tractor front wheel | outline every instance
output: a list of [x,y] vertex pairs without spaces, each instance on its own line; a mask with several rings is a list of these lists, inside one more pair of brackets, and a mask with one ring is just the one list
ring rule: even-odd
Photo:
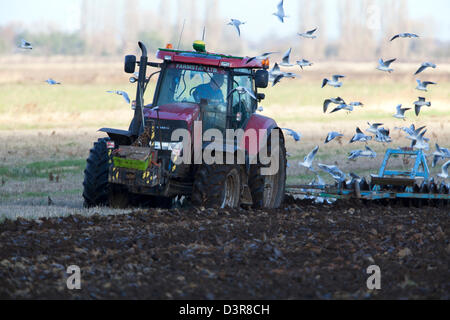
[[108,177],[110,162],[110,157],[108,153],[107,142],[111,140],[108,138],[103,138],[95,142],[93,147],[90,152],[87,162],[86,168],[84,172],[84,180],[83,184],[84,188],[83,192],[84,204],[85,207],[105,206],[108,205],[108,201],[110,189],[110,186],[108,182]]

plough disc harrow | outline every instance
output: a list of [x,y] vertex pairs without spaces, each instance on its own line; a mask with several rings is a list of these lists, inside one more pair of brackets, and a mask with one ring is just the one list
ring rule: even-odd
[[[374,201],[382,203],[391,202],[408,206],[433,206],[442,207],[450,205],[450,185],[443,182],[435,182],[433,178],[429,178],[429,171],[425,156],[421,150],[416,151],[406,148],[401,149],[388,149],[378,175],[371,175],[370,182],[363,178],[348,185],[345,181],[335,184],[334,186],[328,185],[321,186],[315,185],[294,185],[286,186],[287,192],[293,195],[301,195],[311,198],[336,199],[359,199],[363,201]],[[415,164],[411,171],[390,171],[385,169],[389,159],[393,155],[405,155],[415,159]]]

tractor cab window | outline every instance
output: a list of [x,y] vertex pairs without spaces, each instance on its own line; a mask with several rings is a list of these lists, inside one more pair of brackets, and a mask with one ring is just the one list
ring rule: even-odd
[[232,113],[233,119],[241,119],[236,123],[237,127],[242,127],[251,116],[256,107],[256,100],[250,95],[254,95],[253,81],[250,69],[237,69],[234,71],[238,74],[233,76],[233,85],[232,90],[238,87],[246,88],[251,94],[248,94],[245,90],[243,94],[241,91],[234,91],[231,97],[232,101]]
[[223,131],[226,129],[227,113],[228,72],[220,68],[207,66],[176,63],[168,64],[161,81],[157,103],[158,106],[167,104],[180,103],[190,103],[199,104],[203,101],[207,103],[202,107],[203,119],[203,131],[213,127]]

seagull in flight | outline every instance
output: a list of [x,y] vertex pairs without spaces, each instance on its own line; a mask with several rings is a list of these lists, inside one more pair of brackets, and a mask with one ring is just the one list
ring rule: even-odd
[[372,140],[372,137],[364,134],[360,129],[358,126],[356,129],[356,133],[352,138],[350,141],[350,143],[358,142],[366,142],[366,143],[371,140]]
[[351,151],[349,156],[348,159],[351,160],[355,160],[360,157],[365,157],[376,158],[377,154],[369,147],[367,146],[366,145],[365,150],[355,150]]
[[318,166],[324,171],[330,174],[337,182],[341,182],[345,181],[345,179],[346,175],[336,166],[334,165],[330,165],[320,164],[319,162]]
[[396,108],[396,114],[393,115],[393,117],[400,119],[404,119],[402,120],[406,121],[405,116],[405,112],[411,109],[412,108],[401,108],[402,106],[402,104],[398,104]]
[[293,138],[296,142],[300,141],[302,136],[301,133],[300,133],[288,128],[283,128],[281,129],[287,131],[289,135],[293,137]]
[[130,104],[130,99],[127,93],[123,91],[113,90],[111,91],[107,91],[107,93],[113,93],[119,95],[121,95],[127,103],[128,104]]
[[442,166],[441,172],[442,173],[438,174],[438,177],[445,179],[447,179],[449,175],[448,174],[448,168],[450,164],[450,160],[448,161]]
[[267,52],[265,53],[264,53],[258,56],[252,57],[247,60],[246,64],[248,64],[252,61],[256,59],[257,60],[263,60],[267,58],[272,54],[276,53],[278,52]]
[[23,39],[22,38],[21,43],[18,47],[22,49],[30,50],[34,49],[33,48],[32,44],[28,42]]
[[287,50],[282,59],[282,62],[279,64],[282,66],[289,67],[294,65],[290,63],[289,58],[290,60],[290,56],[292,49],[293,48],[291,48]]
[[299,65],[302,70],[304,68],[302,67],[313,66],[311,65],[314,64],[309,61],[305,59],[301,59],[303,60],[296,61],[297,65]]
[[328,78],[323,79],[322,88],[326,86],[327,84],[334,87],[341,87],[343,83],[338,81],[340,80],[338,79],[346,77],[343,75],[333,75],[332,78],[332,80],[326,79]]
[[394,71],[394,69],[390,68],[391,63],[392,63],[397,60],[395,59],[388,60],[386,61],[382,61],[384,60],[380,58],[379,60],[379,64],[376,69],[380,70],[381,71],[389,72],[390,73]]
[[369,128],[365,131],[373,134],[376,134],[378,130],[379,125],[380,126],[384,124],[382,123],[376,123],[370,124],[368,121],[367,123],[369,126]]
[[287,15],[286,16],[284,11],[283,4],[284,0],[280,0],[282,1],[277,5],[277,12],[272,14],[276,16],[277,16],[279,20],[283,23],[284,23],[284,18],[285,18],[289,17]]
[[389,136],[390,131],[388,129],[382,128],[378,128],[377,133],[376,131],[375,141],[383,143],[388,143],[392,142],[392,140]]
[[330,103],[338,104],[338,105],[342,104],[346,104],[344,100],[340,97],[336,97],[338,98],[334,98],[326,99],[324,102],[323,107],[323,111],[325,114],[327,110]]
[[415,34],[411,33],[402,33],[398,34],[392,37],[390,41],[392,41],[398,38],[419,38],[419,36]]
[[436,85],[437,83],[429,81],[424,81],[422,82],[421,80],[417,79],[416,80],[418,84],[419,85],[415,88],[418,89],[416,90],[427,91],[427,86],[430,85]]
[[412,146],[417,149],[423,149],[428,150],[429,148],[429,146],[427,142],[425,142],[429,140],[425,138],[424,139],[424,134],[428,131],[426,130],[425,130],[419,134],[417,138],[417,139],[412,141]]
[[326,138],[324,143],[326,144],[333,140],[337,138],[340,140],[340,138],[344,136],[343,134],[333,131],[334,132],[329,132]]
[[313,36],[314,32],[318,29],[316,27],[315,29],[307,31],[308,32],[302,33],[298,33],[299,36],[306,38],[314,39],[317,38],[314,34]]
[[44,82],[46,82],[50,85],[60,85],[61,83],[54,80],[50,78],[49,79]]
[[439,162],[439,160],[446,158],[450,158],[450,150],[446,148],[441,148],[436,142],[436,150],[433,154],[432,168],[433,167],[434,169],[435,165]]
[[242,25],[246,23],[247,22],[242,22],[239,20],[235,19],[231,19],[231,21],[226,25],[231,25],[235,27],[238,33],[238,34],[240,38],[240,25]]
[[420,113],[421,107],[426,106],[430,107],[431,106],[431,102],[426,102],[426,99],[423,97],[419,97],[418,99],[420,100],[416,101],[413,103],[415,107],[415,113],[417,117]]
[[316,155],[319,149],[319,146],[317,146],[306,156],[305,157],[303,162],[298,162],[299,166],[301,166],[305,167],[311,171],[315,172],[312,165],[314,158]]
[[345,104],[344,102],[343,104],[341,104],[334,108],[330,113],[330,114],[341,110],[346,110],[348,114],[354,110],[353,106]]
[[245,87],[239,86],[230,91],[227,97],[227,100],[234,92],[238,92],[238,94],[248,94],[252,99],[257,100],[256,96],[255,96],[254,92],[247,88]]
[[420,73],[425,70],[425,69],[429,67],[434,68],[436,68],[436,64],[429,62],[424,62],[415,73],[414,75],[416,75]]

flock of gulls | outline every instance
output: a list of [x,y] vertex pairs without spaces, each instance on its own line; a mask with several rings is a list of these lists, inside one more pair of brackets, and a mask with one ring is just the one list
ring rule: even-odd
[[[368,123],[368,127],[364,132],[357,126],[355,134],[348,143],[366,143],[365,148],[351,151],[348,157],[349,161],[364,157],[376,158],[377,154],[367,144],[372,141],[384,144],[391,143],[390,130],[383,127],[383,123]],[[305,59],[297,60],[295,65],[289,61],[293,48],[289,48],[282,57],[281,62],[277,62],[269,72],[269,79],[274,87],[284,78],[295,78],[299,76],[295,73],[282,71],[280,67],[291,67],[298,65],[301,69],[312,66],[313,63]],[[411,140],[411,148],[429,150],[429,139],[424,136],[427,130],[423,127],[417,128],[413,124],[409,127],[394,128],[406,132],[406,138]],[[340,97],[326,99],[323,103],[323,112],[335,113],[341,110],[350,113],[356,108],[365,106],[361,101],[347,103]],[[319,163],[317,166],[323,171],[331,175],[338,183],[345,181],[347,176],[351,179],[345,183],[352,183],[361,179],[354,173],[345,174],[335,165],[327,165]],[[317,145],[298,165],[314,173],[316,177],[311,184],[324,185],[323,180],[319,175],[313,165],[314,159],[319,150]],[[343,87],[345,75],[336,74],[322,80],[322,88],[328,85],[337,88]],[[433,154],[432,168],[436,166],[439,161],[450,158],[450,151],[436,144],[436,150]],[[397,59],[396,58],[385,60],[380,58],[376,69],[383,72],[390,73],[394,72],[392,65]],[[422,107],[431,107],[431,102],[424,97],[418,97],[417,101],[413,102],[415,114],[419,116]],[[285,13],[283,0],[277,5],[277,10],[274,14],[282,24],[287,17]],[[435,82],[416,79],[417,85],[416,89],[427,93],[429,85],[437,85]],[[401,103],[395,109],[393,117],[405,121],[405,113],[412,108],[403,108]],[[328,133],[324,143],[326,144],[336,139],[340,144],[344,134],[334,131]],[[297,33],[300,37],[308,39],[316,39],[318,27],[305,32]],[[413,75],[419,75],[428,68],[437,68],[436,64],[424,61]],[[416,33],[400,33],[393,36],[390,40],[391,42],[400,38],[420,38]],[[287,128],[282,129],[296,141],[300,141],[302,136],[300,132]],[[246,23],[234,18],[227,24],[235,27],[239,36],[241,35],[240,27]],[[278,52],[267,52],[257,56],[247,59],[247,64],[255,59],[262,60]],[[447,179],[450,160],[442,166],[442,171],[437,175],[441,178]],[[333,104],[333,109],[328,108]]]
[[[364,131],[372,135],[365,134],[358,126],[355,134],[348,143],[366,143],[365,148],[351,151],[348,157],[349,161],[364,157],[376,158],[377,154],[367,145],[370,140],[384,144],[392,142],[389,129],[384,128],[382,123],[368,123],[369,127]],[[425,126],[417,128],[413,124],[409,127],[396,127],[395,129],[405,132],[407,139],[411,140],[411,148],[429,150],[429,139],[424,136],[426,132]],[[284,78],[295,78],[299,76],[295,73],[282,71],[280,67],[292,67],[296,65],[290,62],[291,47],[284,54],[280,63],[275,63],[273,67],[269,72],[269,78],[273,87]],[[323,103],[323,113],[327,112],[330,104],[336,105],[329,113],[341,111],[352,112],[354,108],[365,106],[360,102],[354,102],[346,103],[342,97],[326,99]],[[345,174],[335,165],[327,165],[319,163],[317,166],[323,171],[329,174],[338,182],[344,182],[347,176],[351,178],[345,183],[351,183],[362,179],[353,173]],[[319,175],[313,165],[314,159],[320,147],[316,146],[304,159],[299,165],[314,173],[316,177],[311,184],[325,185],[322,179]],[[443,148],[436,144],[436,150],[433,154],[432,168],[436,166],[439,161],[450,158],[450,152],[448,148]],[[337,88],[342,87],[344,75],[333,75],[329,78],[322,79],[322,88],[328,85]],[[384,60],[380,58],[376,69],[383,72],[391,73],[395,71],[391,66],[396,59]],[[413,103],[416,116],[419,116],[422,106],[431,107],[431,102],[424,97],[420,97]],[[280,1],[274,14],[282,24],[287,17],[283,8],[284,0]],[[328,133],[324,143],[327,144],[334,140],[341,142],[344,134],[332,131]],[[412,108],[403,108],[400,103],[396,108],[394,118],[405,120],[405,113]],[[415,89],[427,92],[427,87],[438,83],[416,79],[418,85]],[[413,75],[417,75],[429,68],[436,69],[436,64],[424,61]],[[318,28],[301,33],[297,33],[300,37],[308,39],[317,39],[316,32]],[[450,164],[450,159],[443,164],[441,172],[437,175],[444,180],[448,178],[448,168]],[[239,36],[241,35],[240,27],[246,23],[232,18],[228,25],[234,26]],[[408,33],[400,33],[393,36],[390,41],[400,38],[419,38],[418,34]],[[130,99],[126,91],[112,90],[106,92],[122,96],[126,103],[130,105]],[[288,128],[282,128],[296,141],[301,141],[302,134]],[[262,60],[277,52],[268,52],[247,59],[247,64],[254,60]],[[302,69],[314,65],[306,59],[296,60],[296,64]],[[18,48],[25,50],[33,50],[32,44],[22,39]],[[243,87],[233,89],[241,94],[247,94],[256,100],[254,93]],[[60,85],[61,83],[49,78],[46,82],[50,85]]]

